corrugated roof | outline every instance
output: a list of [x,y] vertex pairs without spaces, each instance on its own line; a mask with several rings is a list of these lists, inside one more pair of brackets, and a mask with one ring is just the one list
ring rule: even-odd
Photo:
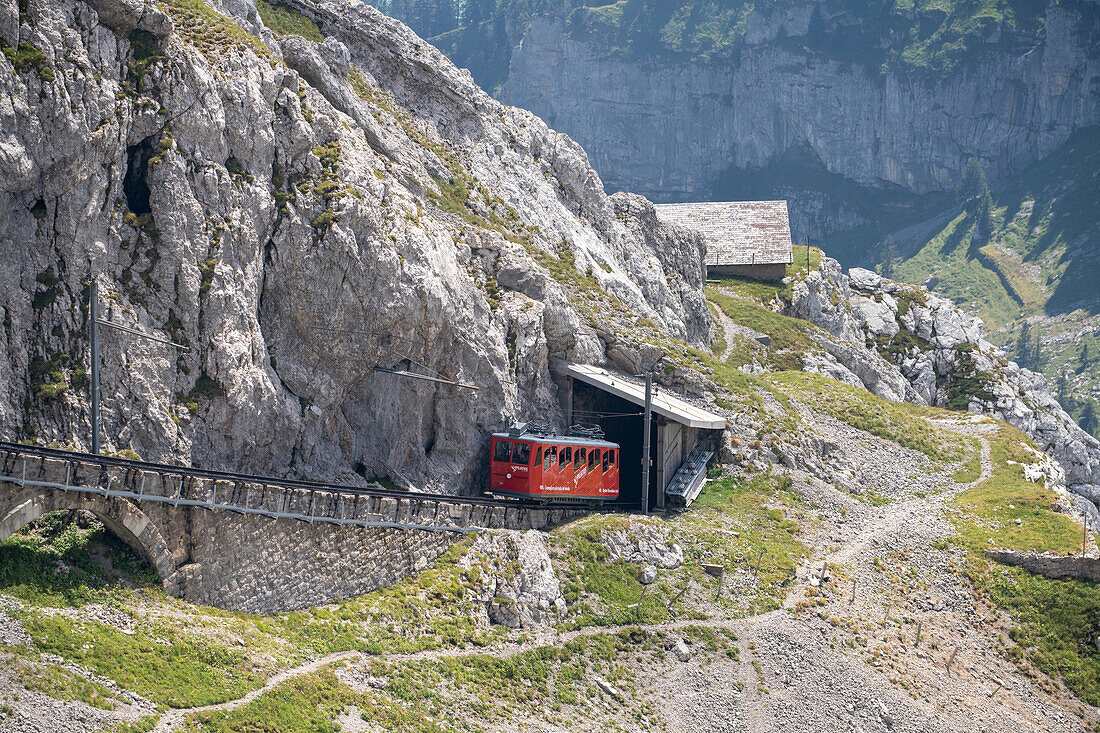
[[[638,405],[645,406],[645,385],[624,375],[590,365],[568,364],[565,371],[568,375],[616,395]],[[670,394],[663,388],[658,388],[652,400],[652,412],[689,427],[709,429],[725,429],[727,419],[697,407]]]
[[792,242],[786,201],[750,201],[746,202],[709,202],[656,205],[657,215],[663,222],[681,225],[703,233],[707,247],[706,262],[708,266],[788,263],[792,261]]

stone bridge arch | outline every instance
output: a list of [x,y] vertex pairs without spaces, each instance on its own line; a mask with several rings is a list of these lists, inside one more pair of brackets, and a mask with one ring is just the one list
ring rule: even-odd
[[177,568],[177,563],[160,530],[150,517],[135,504],[121,497],[107,497],[95,494],[52,490],[44,491],[18,492],[11,501],[0,504],[0,542],[4,541],[24,526],[50,512],[61,510],[83,510],[92,513],[113,533],[153,566],[159,578],[167,586]]

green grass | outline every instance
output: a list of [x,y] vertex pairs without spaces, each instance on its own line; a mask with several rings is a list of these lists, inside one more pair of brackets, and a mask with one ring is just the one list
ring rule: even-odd
[[116,708],[118,701],[114,693],[101,685],[69,672],[59,665],[21,660],[17,660],[14,667],[15,679],[28,690],[39,692],[62,701],[78,701],[99,709],[112,710]]
[[[456,563],[470,545],[469,538],[455,544],[430,569],[387,588],[333,605],[275,615],[253,615],[193,606],[164,595],[154,572],[98,522],[76,521],[65,513],[48,515],[0,545],[0,592],[26,601],[31,607],[16,613],[39,650],[54,653],[85,666],[131,690],[167,706],[190,706],[235,698],[256,687],[274,670],[334,651],[357,650],[367,653],[402,652],[486,644],[502,635],[501,628],[480,629],[476,622],[479,602],[471,591],[475,582]],[[80,607],[94,602],[121,609],[143,608],[134,618],[132,635],[101,623],[38,612],[35,607]],[[115,571],[109,574],[94,559],[95,554],[108,557]],[[148,607],[165,611],[147,618]]]
[[[77,607],[90,603],[117,605],[132,597],[135,592],[117,583],[118,576],[124,577],[128,586],[139,590],[159,587],[159,581],[154,571],[123,542],[97,522],[78,521],[72,512],[57,512],[46,515],[0,544],[0,592],[34,605],[60,607]],[[105,554],[111,558],[112,574],[93,558],[95,554]]]
[[995,546],[1025,551],[1068,553],[1080,548],[1081,530],[1078,524],[1064,515],[1052,512],[1049,505],[1060,498],[1041,483],[1028,482],[1023,476],[1021,464],[1035,463],[1036,457],[1027,447],[1035,448],[1033,442],[1017,430],[1004,425],[991,441],[992,477],[955,498],[955,506],[962,510],[956,523],[967,545],[976,551],[987,549],[991,538]]
[[255,700],[231,712],[192,715],[182,730],[189,733],[335,733],[340,729],[334,720],[356,697],[346,685],[340,684],[334,673],[326,669],[314,674],[299,676],[260,696]]
[[229,52],[250,50],[273,65],[278,63],[267,47],[256,37],[244,30],[231,19],[213,9],[203,0],[157,0],[158,7],[173,19],[177,33],[187,42],[194,46],[212,63]]
[[210,641],[201,635],[183,631],[167,624],[137,625],[132,635],[94,621],[75,621],[64,617],[43,615],[31,610],[20,618],[37,649],[72,660],[155,702],[172,707],[189,707],[222,702],[239,697],[263,684],[263,678],[256,674],[249,658],[243,653]]
[[257,0],[256,5],[261,19],[265,26],[279,36],[298,35],[315,42],[320,43],[326,39],[315,22],[293,8],[289,8],[278,3],[270,3],[265,0]]
[[721,564],[730,575],[740,570],[750,574],[760,558],[756,589],[732,599],[724,597],[720,603],[739,615],[777,608],[806,548],[799,539],[801,528],[796,513],[804,501],[792,488],[791,478],[762,473],[748,480],[729,476],[710,482],[689,511],[668,520],[647,519],[652,526],[670,533],[672,540],[684,547],[685,563],[678,569],[661,571],[658,581],[642,595],[643,587],[636,578],[639,566],[623,560],[612,560],[602,538],[607,532],[626,529],[643,520],[612,516],[588,518],[556,530],[553,536],[557,554],[569,561],[560,568],[563,591],[571,610],[565,624],[566,628],[637,623],[657,623],[669,619],[668,603],[687,587],[679,613],[690,613],[700,599],[713,600],[716,580],[702,574],[700,562]]
[[1022,664],[1025,660],[1050,676],[1061,679],[1082,700],[1092,705],[1100,704],[1100,655],[1093,642],[1100,629],[1100,584],[1078,580],[1054,580],[988,561],[982,551],[993,546],[1024,551],[1046,551],[1064,554],[1080,551],[1081,526],[1064,515],[1051,512],[1050,505],[1060,498],[1042,485],[1024,480],[1021,464],[1033,463],[1034,457],[1024,446],[1033,446],[1029,438],[1005,425],[992,440],[993,477],[957,497],[950,515],[957,532],[957,541],[969,550],[965,571],[979,597],[1008,612],[1012,619],[1011,639],[1016,643],[1006,650],[1008,657]]
[[932,459],[943,463],[962,460],[972,463],[975,447],[957,434],[935,428],[923,418],[949,416],[948,412],[932,408],[924,408],[908,403],[891,403],[864,390],[843,384],[824,376],[800,372],[783,372],[766,375],[765,380],[816,410],[833,417],[854,427],[920,452]]
[[739,297],[723,294],[719,288],[708,286],[707,299],[716,305],[736,323],[767,335],[771,338],[771,346],[762,352],[755,347],[735,349],[731,357],[737,356],[742,363],[749,362],[754,354],[763,353],[760,361],[777,370],[800,370],[802,366],[802,354],[819,349],[811,335],[817,328],[808,322],[778,314],[756,302]]
[[[636,696],[634,674],[620,662],[625,655],[663,656],[664,635],[626,629],[618,634],[597,634],[572,640],[558,647],[543,646],[501,658],[482,654],[409,662],[370,661],[365,672],[387,680],[386,688],[357,693],[339,680],[332,667],[293,679],[234,711],[191,715],[183,730],[189,733],[269,732],[274,733],[336,733],[335,719],[355,706],[364,721],[381,729],[426,733],[456,730],[481,730],[485,724],[502,723],[522,727],[527,718],[566,727],[574,720],[597,724],[627,710],[654,718],[654,706]],[[730,648],[730,638],[705,633],[687,634],[701,650],[711,653]],[[612,681],[622,691],[622,700],[605,695],[592,680],[596,674]]]
[[971,483],[978,480],[981,476],[981,442],[976,438],[966,438],[966,441],[969,445],[968,454],[962,465],[953,475],[953,480],[959,483]]
[[914,255],[897,266],[896,279],[912,283],[923,283],[930,277],[929,288],[957,302],[972,301],[978,309],[978,314],[990,328],[994,329],[1014,319],[1019,313],[1019,306],[1002,284],[998,275],[973,256],[972,247],[973,223],[965,213],[960,213]]

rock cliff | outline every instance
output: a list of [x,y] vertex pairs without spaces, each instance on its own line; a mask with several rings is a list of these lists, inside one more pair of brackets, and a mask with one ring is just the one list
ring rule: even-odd
[[[189,347],[186,351],[109,330],[102,336],[103,435],[108,450],[132,449],[144,458],[311,477],[385,477],[423,489],[455,491],[475,485],[487,433],[517,418],[559,418],[548,359],[603,360],[638,356],[615,336],[641,317],[691,344],[710,340],[698,237],[655,226],[651,204],[635,197],[607,197],[582,148],[525,111],[503,106],[403,25],[353,0],[295,0],[287,4],[303,24],[319,28],[323,43],[266,29],[252,0],[0,0],[0,212],[0,435],[88,447],[89,282],[98,282],[103,318]],[[474,385],[477,391],[374,371],[376,367],[405,369]]]
[[[875,51],[900,41],[896,35],[872,33],[850,48],[838,39],[831,50],[814,46],[812,23],[817,12],[826,38],[840,39],[854,28],[874,25],[875,18],[826,3],[798,2],[751,10],[746,19],[743,42],[735,51],[706,60],[681,59],[668,54],[638,59],[614,51],[562,20],[536,17],[514,51],[501,99],[531,110],[584,145],[610,188],[638,191],[657,200],[696,199],[714,195],[718,178],[768,166],[795,152],[831,173],[872,189],[918,193],[953,189],[968,158],[977,157],[995,181],[1054,151],[1077,128],[1100,123],[1100,59],[1096,53],[1097,15],[1093,2],[1048,3],[1043,33],[1027,39],[1014,36],[1008,29],[994,23],[961,63],[947,73],[918,73],[875,63]],[[832,191],[824,190],[795,208],[806,221],[799,229],[824,232],[861,224]],[[798,197],[813,189],[806,167],[788,195]]]

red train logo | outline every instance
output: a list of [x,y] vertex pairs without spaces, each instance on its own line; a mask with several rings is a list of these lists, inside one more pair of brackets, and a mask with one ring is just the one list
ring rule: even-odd
[[609,501],[619,497],[619,444],[591,437],[530,434],[518,426],[512,432],[492,434],[490,444],[490,493],[548,502]]

